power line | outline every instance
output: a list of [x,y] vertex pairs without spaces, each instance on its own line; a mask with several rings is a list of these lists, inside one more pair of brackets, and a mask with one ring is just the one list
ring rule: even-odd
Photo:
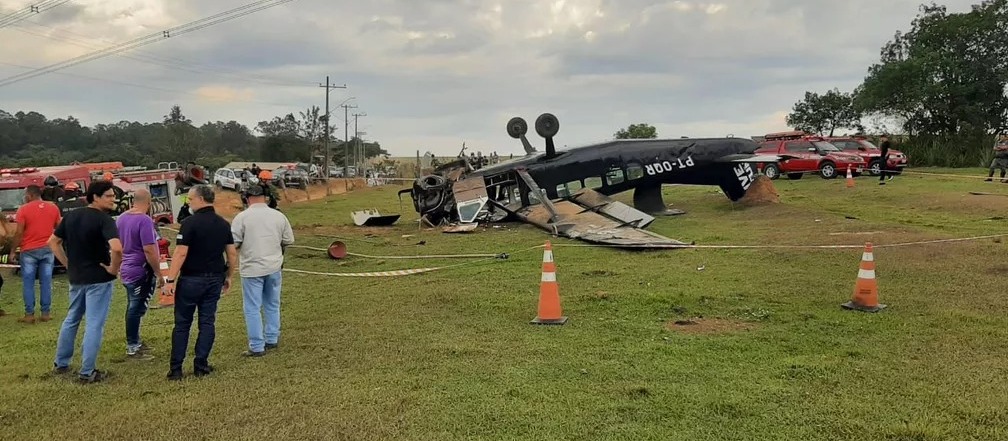
[[59,6],[70,1],[68,0],[46,0],[37,4],[29,6],[21,10],[0,18],[0,28],[16,23],[29,17]]
[[[131,54],[121,53],[115,54],[121,57],[152,64],[193,73],[212,74],[231,77],[242,80],[277,86],[296,87],[308,86],[314,84],[309,82],[297,82],[289,80],[272,79],[256,75],[242,74],[234,72],[226,72],[219,68],[187,62],[176,58],[153,56],[141,52]],[[52,35],[42,32],[30,30],[21,24],[11,28],[23,33],[65,42],[81,47],[94,50],[101,48],[96,44],[79,38],[57,35]],[[26,23],[49,29],[57,32],[74,35],[93,40],[95,38],[44,25],[27,19]]]
[[76,57],[62,62],[0,80],[0,87],[6,86],[41,75],[132,49],[175,36],[203,29],[227,21],[242,17],[259,11],[290,2],[295,0],[260,0],[234,9],[159,32],[154,33],[95,52]]

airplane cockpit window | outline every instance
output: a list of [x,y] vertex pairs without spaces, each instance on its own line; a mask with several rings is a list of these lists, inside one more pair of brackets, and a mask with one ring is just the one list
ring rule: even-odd
[[613,167],[608,170],[605,177],[606,181],[609,186],[614,185],[622,183],[625,181],[625,178],[623,170],[617,167]]
[[642,178],[644,175],[644,171],[642,166],[635,164],[629,164],[627,167],[627,178],[630,180],[634,180]]
[[487,198],[483,197],[461,203],[457,207],[459,218],[462,223],[470,223],[474,222],[479,213],[487,202]]
[[603,186],[603,181],[601,177],[588,177],[584,179],[585,187],[594,189],[599,188]]

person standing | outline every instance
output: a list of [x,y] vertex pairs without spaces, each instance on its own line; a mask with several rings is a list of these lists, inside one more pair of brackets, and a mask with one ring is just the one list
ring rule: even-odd
[[103,180],[96,180],[89,185],[85,195],[89,206],[70,211],[58,225],[49,241],[49,245],[58,260],[66,267],[69,281],[69,309],[59,334],[53,370],[58,374],[69,372],[69,364],[73,356],[75,339],[81,320],[85,320],[85,329],[81,348],[82,360],[79,378],[82,382],[91,383],[102,381],[107,373],[96,369],[96,360],[101,346],[104,326],[110,309],[114,282],[122,261],[122,248],[115,223],[108,213],[114,209],[116,202],[112,182]]
[[123,259],[120,271],[120,276],[127,295],[127,306],[125,316],[126,356],[135,359],[150,359],[149,348],[140,338],[141,321],[148,308],[148,303],[155,291],[163,286],[163,278],[159,276],[160,264],[156,227],[152,219],[148,214],[151,204],[151,193],[146,189],[139,189],[134,192],[132,208],[120,215],[116,221],[118,232],[123,248]]
[[[60,210],[54,203],[42,200],[42,189],[34,184],[25,189],[24,203],[18,209],[15,216],[17,229],[11,242],[12,246],[8,262],[20,261],[22,284],[22,291],[25,308],[25,316],[18,321],[31,324],[35,322],[35,280],[39,280],[39,291],[40,321],[45,322],[51,320],[51,311],[52,277],[54,262],[54,255],[48,244],[50,238],[61,219]],[[20,256],[16,257],[15,245],[20,247]]]
[[[267,205],[266,189],[261,185],[252,185],[247,189],[248,208],[237,215],[232,221],[231,230],[236,245],[240,253],[240,272],[242,283],[243,307],[248,337],[249,350],[242,355],[256,357],[264,355],[266,349],[273,349],[277,347],[280,330],[280,299],[282,276],[281,271],[286,247],[294,244],[294,235],[289,221],[285,215]],[[263,320],[265,316],[265,330]]]
[[193,213],[182,225],[176,239],[176,245],[165,285],[165,294],[175,297],[175,320],[172,338],[169,380],[182,380],[182,366],[188,345],[190,330],[194,314],[198,309],[198,334],[195,345],[194,364],[194,375],[203,376],[212,373],[213,367],[208,363],[215,337],[215,321],[218,302],[222,294],[230,289],[237,258],[237,253],[228,222],[214,211],[213,204],[215,197],[213,189],[209,185],[202,184],[191,187],[187,195]]
[[885,185],[886,180],[892,181],[893,175],[889,172],[893,171],[888,167],[889,159],[888,155],[891,145],[888,135],[884,134],[880,137],[881,142],[880,147],[881,152],[880,163],[879,185]]
[[1006,169],[1008,169],[1008,138],[1003,138],[996,143],[993,149],[995,156],[989,168],[989,173],[987,179],[984,181],[991,182],[994,175],[995,169],[1000,169],[1000,177],[1002,183],[1008,182],[1006,179]]

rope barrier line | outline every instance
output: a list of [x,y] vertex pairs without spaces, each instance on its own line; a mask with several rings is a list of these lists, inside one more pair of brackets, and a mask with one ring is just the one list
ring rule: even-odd
[[[663,249],[777,249],[863,249],[865,244],[847,245],[693,245],[685,244],[681,246],[664,247]],[[873,248],[888,248],[943,243],[972,241],[1004,237],[1008,236],[1008,234],[998,234],[994,235],[978,236],[962,238],[942,239],[886,244],[873,244]],[[618,246],[612,245],[586,244],[553,244],[553,247],[588,247],[611,248],[618,248]]]
[[[440,255],[391,256],[378,256],[347,252],[346,254],[349,255],[358,257],[380,259],[410,259],[433,258],[478,258],[501,257],[507,253],[495,254],[462,254]],[[305,249],[315,251],[328,252],[327,248],[314,247],[301,245],[292,245],[287,248],[292,248]]]
[[[303,274],[338,277],[392,277],[410,275],[454,268],[488,262],[497,259],[498,255],[474,261],[439,267],[433,267],[414,269],[398,270],[374,272],[346,273],[322,272],[284,268],[283,271]],[[545,245],[536,245],[510,254],[520,254],[535,250]]]

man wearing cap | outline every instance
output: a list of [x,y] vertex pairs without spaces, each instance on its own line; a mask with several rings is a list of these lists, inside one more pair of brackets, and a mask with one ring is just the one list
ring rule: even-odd
[[243,355],[253,357],[263,356],[266,349],[277,348],[280,329],[280,313],[281,269],[283,264],[285,248],[295,243],[291,225],[285,215],[266,204],[267,191],[262,184],[249,185],[246,194],[249,204],[248,208],[237,215],[232,221],[231,230],[235,245],[239,248],[240,273],[242,281],[243,307],[250,348]]

